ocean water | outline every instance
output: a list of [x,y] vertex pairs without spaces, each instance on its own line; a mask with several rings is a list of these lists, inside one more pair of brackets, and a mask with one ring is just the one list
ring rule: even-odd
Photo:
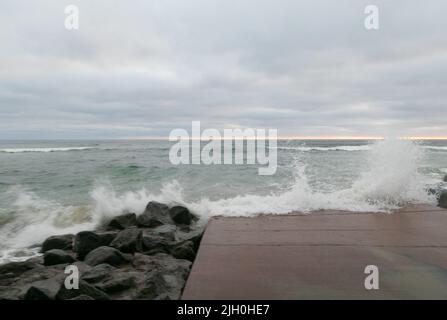
[[106,219],[127,211],[141,213],[148,202],[152,200],[184,205],[200,216],[202,224],[212,215],[246,216],[262,213],[282,214],[297,211],[310,212],[322,209],[387,212],[410,203],[436,203],[435,197],[427,192],[427,188],[434,186],[445,188],[441,181],[447,173],[447,141],[432,141],[416,142],[400,140],[370,141],[335,140],[323,141],[280,140],[277,147],[278,167],[276,174],[271,176],[259,176],[257,165],[171,165],[168,156],[172,141],[0,141],[0,263],[21,260],[38,253],[37,245],[50,235],[77,232],[81,230],[92,229]]

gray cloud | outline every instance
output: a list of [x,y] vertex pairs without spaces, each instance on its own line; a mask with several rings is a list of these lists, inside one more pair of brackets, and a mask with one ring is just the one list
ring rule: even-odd
[[[420,1],[349,1],[197,0],[185,1],[163,0],[141,1],[79,0],[70,2],[5,0],[0,11],[0,137],[5,139],[46,138],[107,138],[149,136],[167,136],[173,128],[190,126],[192,120],[199,120],[206,126],[222,129],[226,127],[278,127],[280,135],[311,136],[345,135],[354,136],[412,135],[447,136],[447,44],[445,40],[447,3],[441,0],[424,3]],[[366,31],[363,26],[364,9],[370,3],[380,7],[380,31]],[[71,32],[64,29],[64,6],[75,3],[80,8],[80,30]]]

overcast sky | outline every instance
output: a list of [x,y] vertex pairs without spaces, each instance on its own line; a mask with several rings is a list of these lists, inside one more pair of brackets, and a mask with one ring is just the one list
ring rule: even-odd
[[[362,1],[330,0],[144,0],[139,1],[105,0],[36,1],[2,0],[0,6],[0,139],[100,138],[152,137],[167,136],[173,128],[190,128],[192,121],[202,121],[202,128],[277,128],[281,136],[447,136],[447,2],[443,0]],[[64,7],[70,4],[78,5],[80,12],[80,30],[70,32],[64,28]],[[364,27],[364,9],[371,3],[380,8],[380,30],[368,32]]]

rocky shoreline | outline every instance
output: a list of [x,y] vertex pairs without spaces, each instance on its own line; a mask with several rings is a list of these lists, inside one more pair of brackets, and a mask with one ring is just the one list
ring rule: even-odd
[[[41,251],[44,255],[21,262],[13,262],[0,266],[0,300],[78,300],[179,299],[197,252],[203,232],[197,225],[198,218],[186,208],[181,206],[170,207],[159,202],[149,202],[143,214],[126,213],[111,220],[95,231],[83,231],[76,234],[55,235],[45,240],[42,244]],[[78,289],[67,289],[64,283],[67,277],[66,268],[72,265],[76,266],[79,273],[79,282]]]

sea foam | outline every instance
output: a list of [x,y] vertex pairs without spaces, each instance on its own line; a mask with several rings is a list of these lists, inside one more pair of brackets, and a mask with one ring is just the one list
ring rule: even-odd
[[425,149],[411,141],[397,140],[378,141],[369,146],[370,150],[366,150],[364,159],[367,168],[348,188],[323,191],[312,188],[306,172],[307,164],[298,156],[295,161],[295,173],[288,185],[268,194],[240,194],[234,197],[223,197],[214,200],[204,195],[190,201],[185,197],[183,185],[175,180],[165,184],[158,192],[151,192],[144,188],[137,191],[118,192],[110,183],[98,183],[90,192],[91,202],[82,207],[63,205],[57,201],[44,199],[29,191],[17,189],[13,219],[1,227],[0,238],[0,251],[9,256],[12,249],[19,250],[40,243],[47,237],[55,234],[74,233],[83,230],[93,229],[104,221],[124,212],[142,213],[148,201],[158,201],[171,205],[178,204],[183,205],[200,216],[200,223],[205,223],[212,215],[241,216],[253,216],[261,213],[278,214],[285,214],[293,212],[304,212],[309,213],[319,210],[344,210],[360,212],[387,212],[408,204],[419,203],[435,204],[435,196],[426,193],[428,179],[417,171],[425,153]]
[[57,152],[76,151],[92,149],[94,148],[92,147],[62,147],[58,148],[54,147],[50,147],[46,148],[12,148],[0,149],[0,152],[9,153],[19,153],[40,152],[47,153],[50,152]]

